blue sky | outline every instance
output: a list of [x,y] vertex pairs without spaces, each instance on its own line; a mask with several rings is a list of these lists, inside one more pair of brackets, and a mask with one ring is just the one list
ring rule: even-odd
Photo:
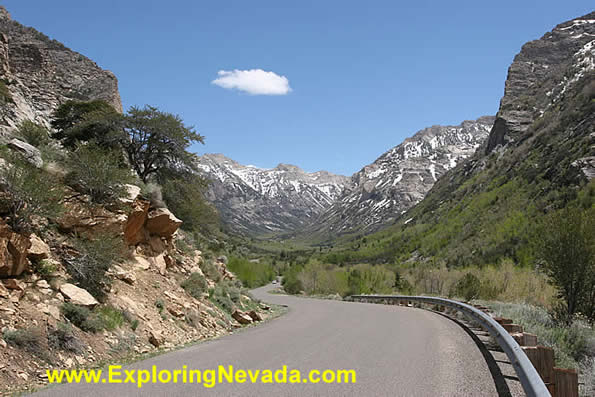
[[[73,0],[40,1],[28,0],[4,0],[3,4],[17,21],[39,30],[87,56],[116,74],[124,106],[150,104],[179,115],[206,137],[206,144],[193,147],[197,153],[222,153],[244,164],[273,167],[282,162],[295,164],[309,171],[324,169],[347,175],[352,174],[419,129],[436,124],[457,124],[461,121],[496,112],[503,92],[507,69],[523,43],[540,37],[557,24],[592,11],[592,1],[500,1],[496,2],[472,1],[278,1],[105,0],[100,2]],[[220,71],[248,70],[261,69],[286,78],[291,91],[285,95],[253,95],[213,84]],[[283,87],[273,87],[278,94],[284,91]]]

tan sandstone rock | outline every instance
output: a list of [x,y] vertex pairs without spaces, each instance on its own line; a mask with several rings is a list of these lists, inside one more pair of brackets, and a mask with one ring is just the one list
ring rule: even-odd
[[244,325],[249,324],[253,322],[251,317],[248,315],[238,310],[235,310],[232,315],[233,318],[239,323]]
[[98,305],[99,303],[89,292],[70,283],[65,283],[60,286],[60,291],[69,302],[74,304],[83,306],[92,307]]
[[35,260],[41,260],[49,258],[50,254],[50,247],[42,240],[37,236],[37,235],[33,234],[30,236],[31,246],[29,249],[27,254],[28,258]]
[[124,229],[124,239],[128,245],[136,245],[145,239],[144,226],[148,213],[150,205],[150,202],[143,200],[135,200],[132,204],[132,210],[129,214]]
[[0,277],[13,276],[18,276],[24,272],[28,266],[27,253],[31,245],[31,242],[29,238],[23,235],[13,232],[9,225],[1,221],[0,222]]
[[261,321],[263,320],[259,313],[253,310],[252,310],[247,313],[253,321]]
[[156,347],[160,346],[165,342],[165,338],[161,333],[157,331],[151,330],[149,333],[148,339],[151,344]]
[[145,227],[149,233],[163,237],[171,237],[175,233],[182,223],[183,222],[179,219],[166,208],[159,208],[152,211],[148,214]]

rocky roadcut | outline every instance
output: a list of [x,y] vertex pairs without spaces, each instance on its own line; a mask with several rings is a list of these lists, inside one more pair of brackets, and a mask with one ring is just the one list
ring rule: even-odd
[[[242,325],[262,321],[271,315],[271,307],[260,305],[241,290],[239,281],[226,267],[227,258],[208,258],[188,242],[194,241],[179,229],[184,222],[164,206],[163,200],[149,201],[138,186],[117,184],[121,197],[110,203],[96,203],[90,195],[65,184],[66,166],[55,159],[63,159],[68,153],[55,142],[49,142],[47,127],[57,106],[71,100],[79,101],[104,100],[118,112],[123,111],[114,74],[98,67],[94,62],[35,30],[12,20],[4,8],[0,7],[0,117],[0,144],[9,151],[0,153],[0,293],[0,394],[47,384],[46,369],[96,366],[116,360],[120,361],[161,349],[171,349],[192,342],[221,336]],[[41,208],[46,204],[41,195],[53,200],[48,190],[56,193],[62,208],[47,216],[35,211],[26,217],[19,215],[34,204]],[[46,191],[42,191],[30,181],[38,181]],[[22,132],[27,128],[38,135],[26,135]],[[32,192],[41,196],[29,198],[24,192]],[[189,283],[188,279],[199,280],[198,284]],[[99,180],[103,175],[90,175]],[[216,290],[211,298],[208,290]]]

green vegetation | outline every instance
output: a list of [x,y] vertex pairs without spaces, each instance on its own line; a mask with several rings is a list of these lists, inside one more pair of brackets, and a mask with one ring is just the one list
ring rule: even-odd
[[4,151],[0,156],[10,164],[4,166],[0,180],[2,184],[2,194],[0,194],[0,213],[8,224],[17,232],[27,233],[32,231],[32,216],[38,216],[53,217],[58,215],[62,210],[61,200],[64,194],[62,187],[49,175],[41,170],[36,168],[18,156]]
[[98,203],[113,203],[126,195],[126,189],[124,184],[134,182],[133,176],[127,167],[121,154],[114,150],[105,150],[93,141],[86,144],[77,144],[74,149],[68,156],[66,164],[68,171],[65,180],[68,185],[75,187],[77,191],[89,195],[93,202]]
[[103,324],[100,318],[89,309],[85,307],[76,305],[66,302],[61,306],[61,310],[64,316],[73,324],[83,331],[96,333],[103,330]]
[[540,344],[551,347],[555,350],[556,366],[564,368],[579,368],[581,363],[595,355],[595,330],[582,321],[577,321],[570,326],[556,322],[555,318],[543,308],[524,304],[506,303],[484,302],[495,311],[495,315],[513,319],[515,323],[522,325],[526,332],[537,334]]
[[122,311],[111,306],[99,306],[92,310],[85,307],[76,305],[66,302],[61,306],[61,310],[65,317],[74,325],[84,331],[96,333],[105,330],[111,331],[122,326],[126,321],[125,317]]
[[219,221],[216,209],[205,199],[204,194],[208,184],[206,180],[195,174],[190,173],[182,174],[178,172],[170,177],[161,176],[163,189],[162,190],[163,199],[171,211],[178,217],[184,221],[182,228],[188,231],[198,230],[203,234],[217,234],[219,226]]
[[567,208],[550,214],[546,216],[539,230],[538,247],[538,254],[545,264],[545,269],[558,289],[565,303],[564,312],[567,322],[571,322],[576,313],[583,313],[591,322],[595,322],[595,207],[585,211],[575,208]]
[[216,284],[214,288],[209,291],[209,296],[211,301],[225,312],[231,315],[241,303],[242,292],[241,289],[241,285],[229,280],[225,280]]
[[91,239],[83,237],[74,237],[73,244],[77,253],[65,252],[63,255],[63,260],[69,273],[73,279],[80,287],[85,289],[97,299],[101,301],[105,298],[111,279],[105,275],[112,265],[123,259],[124,253],[124,247],[121,237],[108,234],[103,234]]
[[43,336],[41,330],[36,328],[22,328],[24,329],[6,330],[4,331],[2,337],[7,343],[13,346],[23,349],[32,353],[35,353],[40,350],[43,344]]
[[204,258],[204,262],[201,266],[201,270],[203,271],[204,275],[215,282],[219,282],[221,279],[221,273],[220,273],[218,268],[214,261],[211,259]]
[[195,132],[193,127],[185,126],[179,116],[163,112],[154,107],[147,106],[143,108],[130,107],[125,123],[125,129],[128,138],[124,146],[130,163],[141,180],[145,183],[149,182],[149,177],[164,171],[171,171],[186,167],[190,169],[196,169],[194,161],[195,155],[188,152],[188,147],[195,142],[203,143],[205,138]]
[[69,150],[67,158],[68,172],[65,182],[78,191],[90,195],[95,203],[111,203],[124,193],[123,184],[135,182],[129,172],[131,168],[139,179],[138,183],[152,198],[152,202],[159,205],[167,205],[183,222],[182,229],[201,236],[219,234],[219,223],[217,211],[204,198],[207,182],[196,174],[196,156],[187,150],[195,142],[203,143],[204,137],[194,131],[193,127],[186,126],[179,116],[164,112],[150,105],[143,108],[131,107],[125,115],[119,113],[109,104],[100,100],[86,102],[68,101],[59,107],[53,114],[52,126],[56,131],[51,137],[58,140]]
[[[207,281],[203,275],[199,273],[192,273],[189,278],[182,282],[181,287],[190,295],[197,299],[201,299],[203,294],[207,292],[208,288],[208,284]],[[161,310],[163,306],[163,302],[158,302],[157,301],[156,306]],[[161,303],[161,307],[157,304]]]
[[266,284],[272,281],[275,277],[276,273],[272,265],[263,260],[264,261],[256,261],[252,262],[246,259],[232,256],[229,260],[227,267],[231,271],[241,280],[243,285],[248,288],[255,288]]
[[84,348],[80,340],[76,336],[72,327],[69,323],[59,322],[56,328],[52,328],[48,333],[48,344],[50,348],[78,354],[83,353]]
[[49,132],[47,128],[30,120],[25,120],[17,126],[16,132],[17,136],[21,138],[28,143],[38,148],[44,146],[48,144],[50,140]]
[[113,147],[123,140],[124,135],[122,131],[123,116],[116,111],[113,107],[104,101],[100,100],[86,102],[68,101],[57,108],[53,114],[52,126],[56,131],[51,137],[58,140],[67,148],[74,149],[78,143],[93,141],[104,147]]

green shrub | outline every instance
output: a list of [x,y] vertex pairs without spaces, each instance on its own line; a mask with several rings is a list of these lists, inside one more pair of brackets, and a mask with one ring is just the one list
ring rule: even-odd
[[159,299],[155,302],[155,305],[158,309],[159,313],[160,313],[164,310],[165,306],[165,304],[163,300]]
[[32,261],[32,265],[34,272],[38,274],[42,278],[47,280],[57,271],[57,267],[51,262],[45,259],[38,261]]
[[81,237],[75,237],[73,241],[73,245],[78,254],[65,253],[64,258],[64,262],[69,273],[74,281],[81,287],[85,289],[96,298],[101,301],[105,298],[106,292],[110,284],[110,278],[106,277],[106,273],[113,264],[122,259],[124,255],[124,248],[122,240],[119,236],[114,236],[105,234],[97,236],[92,240]]
[[125,196],[126,192],[124,184],[135,181],[130,171],[124,163],[122,155],[115,150],[105,150],[95,143],[92,142],[84,145],[77,145],[74,151],[69,154],[66,163],[68,171],[65,179],[67,184],[74,188],[78,191],[89,195],[94,203],[112,203]]
[[522,325],[526,332],[537,334],[540,344],[554,348],[557,367],[578,369],[580,363],[595,358],[595,330],[580,320],[576,320],[570,325],[558,322],[544,308],[523,304],[491,302],[485,302],[486,305],[493,309],[495,315],[510,318],[516,323]]
[[467,302],[468,301],[479,298],[481,293],[481,282],[476,276],[471,273],[467,273],[455,284],[451,290],[449,295],[451,296],[464,298]]
[[205,259],[204,263],[201,265],[201,269],[203,272],[205,276],[214,281],[217,282],[221,279],[221,275],[219,271],[218,267],[214,262],[213,260],[209,260]]
[[64,316],[80,329],[87,332],[91,332],[95,333],[104,330],[104,325],[99,316],[87,308],[82,306],[75,305],[71,303],[67,302],[61,306],[61,310]]
[[207,292],[208,285],[207,281],[204,276],[199,273],[192,273],[188,279],[182,282],[181,287],[190,295],[199,300],[203,294],[203,293]]
[[43,343],[42,342],[43,338],[42,334],[40,330],[35,328],[23,328],[25,329],[7,330],[3,332],[3,338],[7,343],[11,345],[33,353],[39,351],[42,347]]
[[263,262],[250,262],[249,260],[232,256],[227,265],[228,269],[234,273],[242,282],[247,288],[255,288],[266,284],[272,281],[275,277],[275,271],[269,263]]
[[300,272],[301,274],[302,267],[297,265],[289,267],[283,274],[283,278],[282,282],[283,288],[288,294],[297,294],[304,290],[302,283],[299,277]]
[[242,294],[240,286],[229,280],[224,280],[216,285],[210,292],[210,300],[228,314],[232,314],[240,303]]
[[122,311],[111,306],[102,306],[94,310],[94,314],[98,316],[102,324],[102,328],[106,330],[111,331],[122,326],[125,322],[125,318]]
[[31,216],[54,217],[61,213],[62,209],[61,200],[64,195],[61,185],[50,175],[36,168],[14,154],[4,152],[0,154],[10,164],[0,173],[0,183],[3,192],[0,196],[0,207],[5,211],[4,216],[7,223],[17,232],[27,233],[32,231]]
[[171,211],[179,218],[183,221],[182,228],[188,231],[192,231],[196,230],[202,233],[209,234],[217,234],[219,227],[219,221],[217,212],[213,206],[205,198],[204,194],[207,187],[206,181],[200,177],[194,174],[189,174],[182,176],[162,177],[162,191],[163,199]]
[[59,322],[56,328],[50,330],[48,334],[48,343],[51,348],[74,353],[79,354],[84,351],[83,346],[79,339],[75,335],[71,325],[67,323]]
[[28,143],[36,147],[44,146],[48,144],[50,139],[49,132],[47,128],[30,120],[23,120],[17,127],[16,131],[16,135],[18,136]]

